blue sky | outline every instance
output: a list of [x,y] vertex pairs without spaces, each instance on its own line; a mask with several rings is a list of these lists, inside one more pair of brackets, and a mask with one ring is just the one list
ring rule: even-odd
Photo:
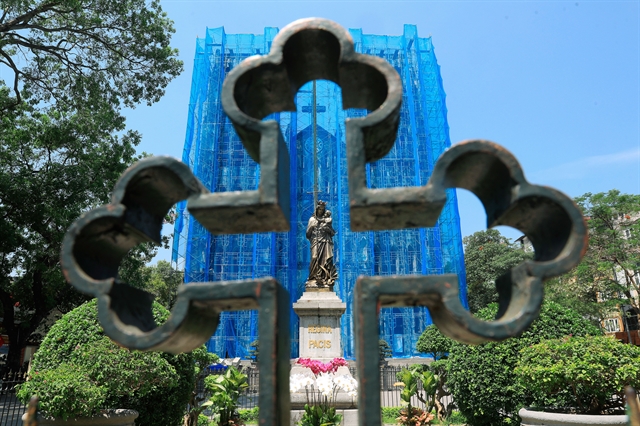
[[[519,159],[527,177],[531,182],[555,187],[572,197],[589,192],[601,192],[616,188],[625,193],[640,193],[640,2],[636,1],[374,1],[274,1],[162,0],[161,5],[175,23],[176,32],[171,45],[179,49],[185,68],[183,74],[169,84],[164,99],[150,107],[142,106],[126,112],[128,126],[144,134],[140,150],[157,155],[170,155],[180,158],[184,141],[196,36],[204,36],[206,27],[224,26],[227,33],[262,33],[265,26],[282,27],[298,18],[319,17],[331,19],[348,28],[362,28],[364,33],[400,35],[405,23],[416,24],[420,36],[432,36],[444,84],[452,144],[467,139],[490,139],[506,147]],[[485,228],[485,216],[481,204],[465,191],[459,191],[463,236]],[[512,238],[520,233],[505,231]],[[168,253],[161,253],[159,258],[168,258]]]

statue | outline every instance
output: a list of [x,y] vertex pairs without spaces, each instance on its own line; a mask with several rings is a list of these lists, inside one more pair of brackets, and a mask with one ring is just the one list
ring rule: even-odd
[[315,289],[328,288],[331,292],[338,277],[336,268],[333,262],[333,237],[336,233],[332,226],[331,212],[326,209],[326,203],[322,201],[318,201],[315,211],[309,220],[306,232],[306,236],[311,245],[311,258],[309,270],[309,276],[305,285],[306,289]]

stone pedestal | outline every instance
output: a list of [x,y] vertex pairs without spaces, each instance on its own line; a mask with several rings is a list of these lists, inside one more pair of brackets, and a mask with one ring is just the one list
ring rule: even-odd
[[[327,363],[334,358],[343,358],[343,351],[341,345],[340,318],[346,310],[346,304],[342,302],[335,292],[323,289],[312,291],[306,290],[299,300],[293,304],[293,309],[300,318],[299,333],[299,358],[309,358]],[[345,392],[339,391],[332,405],[338,408],[344,409],[355,408],[357,404],[357,398],[348,396]],[[291,394],[291,409],[297,409],[303,408],[306,401],[306,395],[304,391]],[[308,368],[294,364],[291,371],[291,375],[300,374],[312,376],[312,372]],[[336,373],[337,376],[344,375],[350,375],[349,369],[341,366]]]
[[293,309],[300,318],[299,333],[299,357],[318,359],[324,362],[344,355],[341,347],[340,324],[340,318],[346,309],[346,304],[342,302],[334,291],[305,291],[299,300],[293,304]]

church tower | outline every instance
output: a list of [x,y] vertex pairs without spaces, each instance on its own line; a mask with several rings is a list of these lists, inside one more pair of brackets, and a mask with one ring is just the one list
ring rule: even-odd
[[[340,86],[321,80],[304,85],[296,95],[297,112],[276,113],[264,119],[278,120],[289,151],[291,170],[291,232],[213,236],[189,216],[184,203],[178,205],[172,256],[179,269],[185,269],[185,283],[243,279],[273,276],[289,291],[292,306],[303,293],[309,272],[310,253],[305,231],[317,199],[324,200],[333,217],[335,262],[338,274],[335,291],[347,308],[340,322],[343,357],[353,358],[355,354],[352,325],[353,289],[359,275],[458,274],[462,301],[466,306],[466,283],[459,218],[455,190],[448,190],[448,200],[435,227],[392,231],[350,232],[346,165],[345,119],[367,115],[367,110],[342,109]],[[405,25],[403,36],[365,35],[359,28],[350,30],[357,52],[379,56],[393,65],[401,76],[403,84],[403,101],[398,136],[394,146],[387,156],[367,166],[367,181],[371,188],[425,185],[437,159],[450,144],[443,86],[431,39],[418,37],[416,25]],[[263,34],[226,34],[223,28],[207,29],[206,36],[197,40],[183,160],[210,191],[215,192],[257,189],[260,168],[248,155],[222,108],[220,98],[223,80],[231,69],[249,56],[267,54],[278,29],[266,27]],[[415,346],[421,333],[431,322],[427,308],[388,308],[380,312],[380,337],[391,345],[394,357],[418,356]],[[217,332],[208,342],[208,349],[222,357],[245,357],[257,335],[257,313],[253,311],[223,312]],[[298,316],[291,310],[292,357],[298,357]]]

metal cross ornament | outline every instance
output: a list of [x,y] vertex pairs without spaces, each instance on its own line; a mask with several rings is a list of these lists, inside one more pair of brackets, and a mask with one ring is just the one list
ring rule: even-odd
[[331,80],[341,87],[344,108],[364,108],[370,111],[365,117],[347,119],[346,128],[351,230],[362,231],[434,226],[446,201],[447,188],[465,188],[480,198],[487,214],[487,226],[508,225],[525,233],[535,247],[535,259],[522,263],[497,280],[500,308],[496,321],[479,321],[463,308],[458,295],[458,281],[456,275],[359,277],[355,290],[355,322],[359,385],[359,425],[380,426],[380,382],[378,362],[378,316],[381,306],[427,306],[435,323],[445,335],[469,344],[503,340],[522,333],[539,314],[545,279],[565,273],[578,264],[587,246],[587,233],[583,217],[571,199],[556,190],[528,183],[516,159],[503,148],[489,141],[466,141],[452,147],[440,157],[426,186],[370,189],[366,185],[365,164],[386,156],[396,140],[402,96],[401,80],[394,67],[378,57],[355,53],[353,40],[345,29],[328,20],[313,18],[293,22],[275,37],[269,55],[248,57],[228,74],[223,86],[222,104],[250,156],[260,164],[259,190],[211,194],[182,162],[164,156],[144,159],[126,170],[114,188],[111,203],[84,214],[67,230],[60,260],[67,280],[80,291],[98,298],[99,319],[107,335],[124,347],[141,350],[162,350],[174,353],[192,350],[206,341],[215,332],[222,310],[259,309],[260,369],[259,420],[260,425],[288,425],[290,416],[289,371],[289,295],[274,278],[225,282],[195,283],[181,287],[171,315],[165,324],[156,327],[151,312],[152,295],[117,281],[118,264],[132,247],[147,240],[159,243],[163,218],[174,204],[185,199],[190,214],[212,234],[279,232],[289,231],[289,157],[278,122],[260,120],[274,112],[295,111],[294,96],[303,84],[316,79]]

